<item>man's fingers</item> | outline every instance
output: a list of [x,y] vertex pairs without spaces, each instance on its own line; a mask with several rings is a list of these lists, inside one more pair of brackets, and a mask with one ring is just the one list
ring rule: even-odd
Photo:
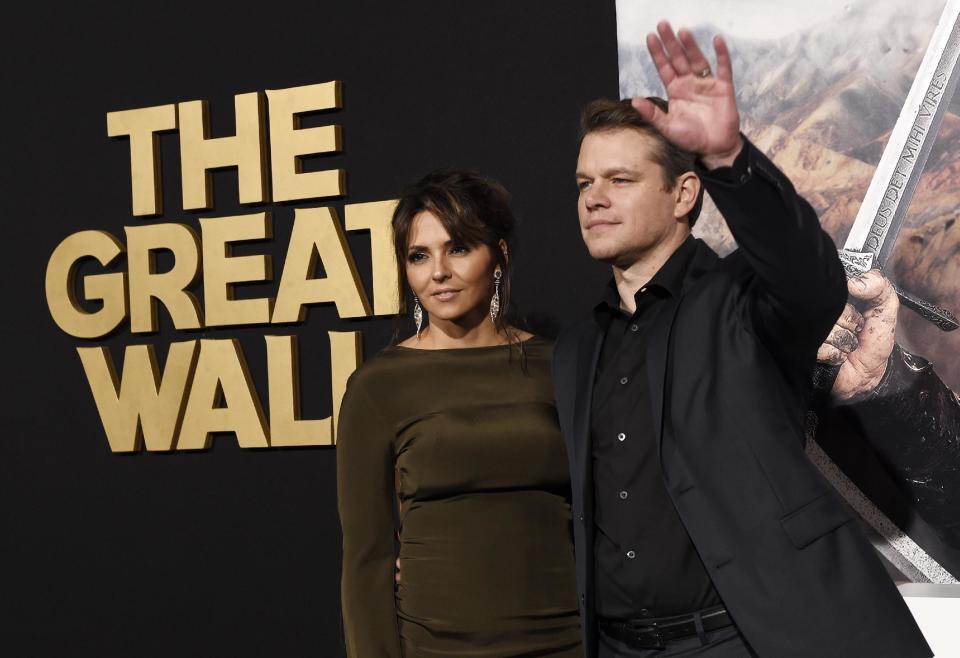
[[841,365],[846,360],[847,355],[832,345],[825,343],[819,347],[816,358],[818,362],[833,365]]
[[716,35],[713,40],[717,61],[717,70],[715,74],[717,79],[726,81],[732,83],[733,78],[732,71],[732,64],[729,49],[723,37]]
[[852,332],[858,332],[863,329],[864,319],[860,313],[853,305],[848,303],[843,310],[839,318],[837,319],[836,324]]
[[670,62],[664,50],[661,42],[659,38],[656,34],[651,33],[647,35],[646,41],[647,47],[657,69],[659,75],[665,87],[669,85],[677,76],[677,74]]
[[675,35],[668,21],[663,21],[657,24],[657,30],[664,47],[669,55],[671,63],[676,74],[682,76],[691,72],[691,65],[682,45]]
[[666,118],[666,114],[658,107],[646,98],[637,97],[630,100],[634,108],[643,118],[652,124],[657,128],[662,130],[662,124]]
[[825,342],[848,354],[859,347],[859,340],[856,334],[849,330],[838,324],[833,327]]
[[699,76],[704,71],[710,71],[710,63],[699,47],[692,33],[688,30],[683,29],[678,32],[678,36],[686,52],[686,55],[693,73]]
[[851,352],[855,350],[859,347],[859,342],[856,334],[840,325],[836,324],[832,329],[826,340],[819,346],[817,354],[817,362],[826,363],[833,365],[839,365],[845,362]]
[[834,344],[842,351],[849,353],[856,351],[860,346],[860,341],[857,334],[844,328],[840,327],[837,330],[836,342]]
[[890,297],[895,297],[896,293],[890,281],[878,270],[871,270],[859,276],[848,279],[848,292],[856,299],[868,302],[870,306],[876,306],[887,302]]

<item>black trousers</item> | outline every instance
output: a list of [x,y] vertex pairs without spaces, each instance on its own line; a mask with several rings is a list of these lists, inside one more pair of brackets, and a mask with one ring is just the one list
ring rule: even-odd
[[599,635],[599,645],[598,658],[755,658],[756,654],[747,645],[734,625],[705,634],[705,645],[697,635],[691,637],[668,642],[665,649],[634,649],[615,639],[607,636],[601,631]]

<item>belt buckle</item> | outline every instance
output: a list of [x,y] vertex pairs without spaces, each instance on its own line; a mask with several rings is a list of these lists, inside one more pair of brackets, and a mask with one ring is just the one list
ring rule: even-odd
[[645,644],[651,639],[651,635],[654,643],[646,648],[661,649],[667,649],[664,639],[661,634],[661,630],[657,622],[652,622],[648,628],[636,630],[638,640]]

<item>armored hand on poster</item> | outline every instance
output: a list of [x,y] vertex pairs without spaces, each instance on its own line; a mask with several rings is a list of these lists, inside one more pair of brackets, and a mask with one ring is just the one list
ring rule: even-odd
[[[721,32],[732,37],[739,103],[746,134],[782,168],[814,207],[839,247],[850,278],[850,302],[818,356],[830,395],[808,448],[826,475],[872,528],[876,546],[902,581],[955,583],[960,575],[960,406],[955,390],[960,390],[960,337],[953,312],[960,308],[960,228],[954,225],[960,198],[960,105],[954,97],[960,41],[960,2],[935,0],[836,3],[823,0],[802,3],[697,0],[671,9],[664,18],[691,26],[699,37]],[[643,2],[617,1],[621,96],[647,95],[658,89],[656,73],[646,61],[644,44],[631,40],[664,12]],[[737,247],[719,214],[707,203],[695,232],[722,255]]]

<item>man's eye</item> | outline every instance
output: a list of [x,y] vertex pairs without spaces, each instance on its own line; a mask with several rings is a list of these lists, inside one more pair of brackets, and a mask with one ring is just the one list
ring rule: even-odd
[[590,185],[590,181],[579,181],[577,185],[578,189],[581,191],[588,189]]
[[622,184],[630,182],[628,179],[623,178],[619,177],[614,177],[616,178],[611,179],[614,184]]

